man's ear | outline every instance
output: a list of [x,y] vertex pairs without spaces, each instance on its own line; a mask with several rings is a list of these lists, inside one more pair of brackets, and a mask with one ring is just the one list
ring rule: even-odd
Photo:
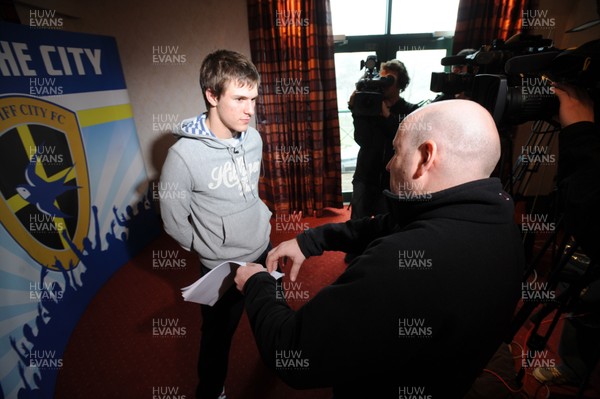
[[437,146],[435,142],[431,140],[427,140],[418,147],[420,157],[415,174],[416,179],[417,178],[421,177],[429,171],[433,165],[437,155]]
[[211,106],[216,107],[218,103],[219,99],[214,93],[211,89],[207,89],[206,88],[205,95],[208,101]]

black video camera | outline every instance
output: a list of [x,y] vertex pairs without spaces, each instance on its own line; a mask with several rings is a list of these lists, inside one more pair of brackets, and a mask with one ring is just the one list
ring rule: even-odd
[[479,50],[465,55],[459,55],[444,57],[441,61],[442,66],[467,65],[467,73],[432,73],[432,77],[430,87],[431,91],[447,94],[457,94],[463,92],[469,95],[473,85],[473,80],[476,74],[497,74],[503,72],[505,63],[510,59],[518,55],[537,53],[547,51],[552,48],[552,41],[549,39],[545,39],[538,35],[524,35],[520,34],[514,36],[506,42],[501,39],[496,39],[489,45],[482,46]]
[[431,91],[447,94],[465,93],[467,97],[485,107],[492,115],[498,127],[516,125],[529,121],[542,120],[550,121],[558,112],[559,102],[554,93],[552,82],[563,82],[595,90],[599,89],[600,39],[585,44],[574,50],[560,50],[553,47],[552,41],[537,35],[516,35],[505,42],[500,39],[495,40],[490,46],[484,46],[476,53],[462,57],[453,56],[442,59],[442,65],[466,64],[478,73],[469,72],[465,74],[437,73],[432,74]]
[[498,125],[513,125],[536,120],[543,120],[551,122],[558,113],[560,103],[554,92],[553,82],[570,84],[585,89],[596,103],[599,99],[600,89],[600,39],[583,44],[575,49],[565,50],[553,49],[547,52],[517,56],[508,60],[505,65],[504,74],[485,74],[475,76],[473,83],[473,100],[485,107],[492,115]]
[[368,56],[366,60],[361,60],[361,70],[365,67],[365,73],[355,85],[356,89],[353,101],[352,111],[353,115],[370,116],[380,115],[382,109],[383,95],[386,89],[394,84],[395,80],[393,76],[389,75],[382,78],[379,74],[380,63],[375,56]]

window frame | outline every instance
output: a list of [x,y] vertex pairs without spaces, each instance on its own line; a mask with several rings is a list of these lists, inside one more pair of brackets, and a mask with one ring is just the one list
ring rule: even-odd
[[[375,54],[378,60],[382,62],[396,58],[396,54],[398,50],[409,51],[412,49],[417,50],[446,49],[446,56],[452,54],[453,36],[436,36],[433,32],[427,33],[391,34],[391,19],[394,0],[387,0],[386,5],[386,22],[385,33],[378,35],[367,35],[345,36],[343,40],[334,42],[334,53],[370,52]],[[352,195],[352,191],[348,192],[342,192],[344,202],[349,202]],[[337,114],[349,113],[350,111],[346,109],[340,109]],[[450,73],[450,67],[445,67],[444,70]]]

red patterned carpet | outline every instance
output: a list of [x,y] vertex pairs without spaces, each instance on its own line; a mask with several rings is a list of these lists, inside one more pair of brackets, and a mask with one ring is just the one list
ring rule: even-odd
[[[194,255],[181,250],[173,240],[164,234],[117,272],[100,291],[86,311],[73,334],[64,355],[64,366],[59,374],[55,397],[65,399],[93,399],[97,398],[152,399],[159,397],[192,399],[196,381],[195,371],[201,321],[199,305],[183,301],[179,290],[199,278],[198,260]],[[331,399],[330,389],[298,391],[288,387],[262,365],[245,314],[234,338],[226,390],[229,399],[301,399]],[[306,292],[309,297],[334,280],[345,268],[342,253],[330,252],[323,256],[309,259],[305,263],[298,280],[301,286],[294,288],[299,292]],[[307,224],[311,227],[330,222],[341,222],[348,219],[349,213],[346,209],[331,210],[322,218],[307,217],[300,220],[289,216],[273,220],[273,244],[292,238]],[[517,397],[548,398],[549,390],[539,384],[527,373],[524,379],[524,390]],[[517,371],[521,350],[520,345],[524,344],[529,325],[525,324],[516,336],[512,349]],[[574,397],[575,388],[553,388],[551,398]],[[292,307],[300,307],[306,300],[302,294],[296,299],[289,302]],[[551,340],[549,352],[554,353],[557,339]],[[598,394],[588,390],[587,398],[599,398]]]
[[[183,250],[167,235],[163,235],[117,272],[96,296],[79,323],[64,354],[64,364],[57,381],[56,398],[77,399],[112,398],[153,399],[154,395],[182,399],[192,399],[196,381],[196,364],[201,322],[200,305],[183,301],[179,288],[189,285],[199,277],[199,264],[196,256]],[[245,313],[234,338],[226,390],[228,398],[315,398],[332,398],[329,389],[298,391],[288,387],[264,367],[257,351]],[[344,269],[343,254],[331,252],[327,256],[306,260],[299,278],[299,292],[312,296],[322,287],[332,282]],[[310,227],[329,222],[341,222],[348,219],[350,213],[344,209],[327,211],[324,218],[287,216],[273,220],[272,241],[274,245],[292,238],[302,230],[307,222]],[[300,307],[305,300],[301,294],[297,299],[288,301],[291,307]]]

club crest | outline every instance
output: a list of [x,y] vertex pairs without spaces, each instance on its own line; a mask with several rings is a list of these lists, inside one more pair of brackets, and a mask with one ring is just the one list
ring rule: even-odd
[[56,270],[57,259],[66,270],[77,266],[79,259],[71,248],[70,242],[80,246],[87,235],[90,223],[90,196],[88,172],[81,134],[76,114],[62,106],[34,97],[14,95],[0,97],[0,220],[5,228],[22,248],[42,266]]

